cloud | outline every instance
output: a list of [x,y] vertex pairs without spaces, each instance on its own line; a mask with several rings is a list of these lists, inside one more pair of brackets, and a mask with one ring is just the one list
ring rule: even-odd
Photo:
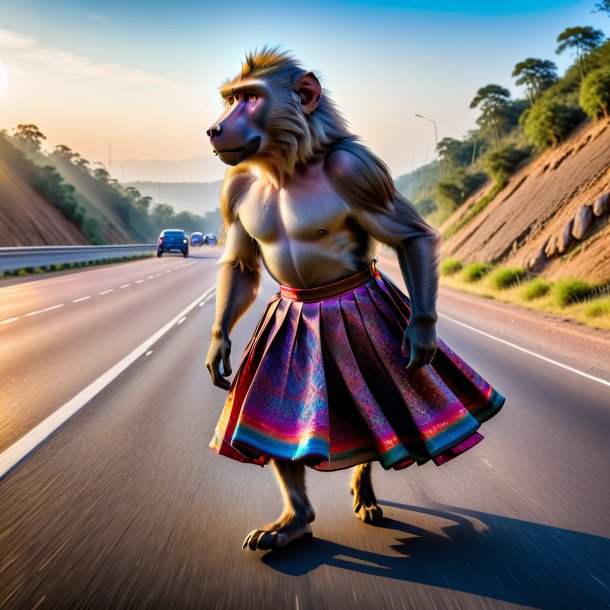
[[150,74],[139,69],[130,68],[114,63],[97,63],[86,57],[80,56],[70,51],[65,51],[40,45],[36,39],[17,32],[0,29],[0,46],[9,47],[15,51],[11,55],[11,59],[25,59],[43,64],[57,72],[78,75],[92,78],[105,79],[135,84],[150,83],[169,85],[177,85],[174,81],[161,76]]
[[21,49],[33,46],[37,43],[36,39],[14,31],[8,30],[0,29],[0,46],[8,47],[14,49]]
[[110,21],[110,20],[107,16],[103,15],[96,14],[90,13],[89,16],[94,19],[99,20],[106,21]]

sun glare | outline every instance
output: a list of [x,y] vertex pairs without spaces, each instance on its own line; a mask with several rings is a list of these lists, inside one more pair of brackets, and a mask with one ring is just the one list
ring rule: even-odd
[[2,92],[5,88],[7,79],[6,74],[6,70],[2,64],[0,64],[0,92]]

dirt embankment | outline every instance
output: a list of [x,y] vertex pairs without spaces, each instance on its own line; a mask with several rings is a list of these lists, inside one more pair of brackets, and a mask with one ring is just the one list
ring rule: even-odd
[[[603,282],[610,279],[610,121],[583,125],[563,145],[544,153],[512,176],[507,185],[484,210],[459,231],[444,242],[443,255],[457,258],[464,261],[479,261],[524,267],[548,278],[577,277],[595,282]],[[441,232],[465,215],[483,194],[479,192],[458,210],[441,228]]]
[[0,160],[0,247],[6,247],[56,245],[85,245],[89,243],[76,226],[62,215],[59,211],[38,194],[17,175],[4,161]]

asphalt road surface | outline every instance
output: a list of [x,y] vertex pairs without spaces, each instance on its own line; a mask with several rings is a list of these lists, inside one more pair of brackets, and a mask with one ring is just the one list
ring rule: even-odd
[[[227,394],[213,386],[203,365],[213,316],[216,249],[201,249],[188,259],[172,256],[0,284],[0,462],[33,430],[44,430],[55,412],[80,400],[84,407],[0,480],[0,609],[60,608],[365,609],[610,608],[610,473],[608,451],[610,427],[610,341],[607,335],[556,323],[494,303],[443,291],[439,303],[439,335],[508,398],[503,411],[482,427],[484,443],[440,468],[430,464],[393,473],[374,467],[375,488],[386,515],[380,527],[363,525],[352,514],[348,471],[330,473],[308,472],[308,489],[317,513],[313,540],[279,552],[243,552],[241,543],[248,531],[278,516],[281,500],[270,469],[241,464],[214,454],[207,446]],[[267,275],[259,299],[239,323],[232,338],[234,367],[275,285]]]

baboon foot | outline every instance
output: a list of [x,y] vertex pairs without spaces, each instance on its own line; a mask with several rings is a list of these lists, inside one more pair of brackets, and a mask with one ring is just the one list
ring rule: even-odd
[[281,517],[278,521],[267,525],[260,529],[254,530],[247,535],[242,546],[243,549],[248,548],[251,550],[262,550],[282,548],[298,540],[313,537],[312,529],[309,524],[316,515],[308,513],[306,518],[300,518],[293,514]]
[[353,496],[353,506],[356,517],[365,523],[370,524],[378,523],[383,518],[383,512],[381,508],[377,503],[375,495],[369,477],[364,477],[361,479],[357,478],[352,482],[351,492]]

